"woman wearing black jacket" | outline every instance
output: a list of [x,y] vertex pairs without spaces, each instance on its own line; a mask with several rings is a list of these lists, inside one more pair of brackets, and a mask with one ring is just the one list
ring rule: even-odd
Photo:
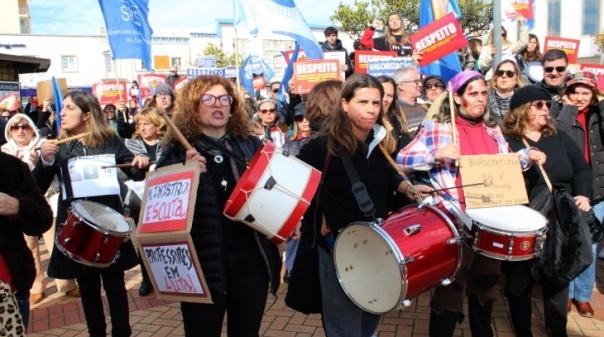
[[[227,327],[227,336],[258,336],[269,289],[274,295],[278,289],[281,264],[277,246],[260,233],[243,223],[231,220],[222,214],[225,204],[245,169],[245,165],[233,159],[230,155],[250,159],[261,145],[261,140],[249,135],[250,121],[239,95],[230,81],[218,76],[199,76],[187,84],[177,98],[173,122],[195,149],[186,151],[178,143],[173,130],[169,130],[163,140],[168,147],[163,151],[157,167],[181,163],[188,159],[205,158],[207,173],[201,174],[190,233],[214,304],[181,302],[185,336],[221,336],[224,314],[228,312]],[[221,144],[230,154],[216,146],[214,142]]]
[[[76,163],[88,156],[107,155],[114,159],[116,164],[132,164],[133,169],[124,169],[123,173],[136,181],[144,178],[143,172],[138,169],[148,167],[148,157],[140,155],[134,156],[106,123],[98,100],[90,94],[79,91],[72,91],[65,96],[61,113],[61,132],[58,140],[77,135],[88,134],[78,139],[57,145],[57,140],[48,140],[41,145],[41,158],[33,172],[40,188],[45,193],[56,174],[61,184],[57,213],[57,224],[63,224],[68,217],[68,210],[76,200],[85,200],[97,202],[122,214],[123,210],[119,190],[107,195],[83,195],[92,192],[90,188],[83,194],[74,194],[74,182],[83,178],[75,175],[85,175],[76,171],[69,163]],[[123,272],[135,266],[138,260],[131,241],[120,244],[118,260],[109,267],[99,268],[78,263],[64,255],[58,248],[53,250],[48,269],[48,275],[54,278],[69,279],[76,278],[80,289],[82,302],[90,336],[95,337],[106,337],[106,325],[101,292],[101,281],[106,294],[112,325],[112,337],[131,336],[131,330],[129,322],[128,300]],[[114,184],[119,187],[117,175]]]

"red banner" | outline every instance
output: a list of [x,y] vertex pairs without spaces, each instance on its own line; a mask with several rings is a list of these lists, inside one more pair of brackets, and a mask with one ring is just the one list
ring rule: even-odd
[[528,19],[532,19],[534,18],[533,9],[533,0],[511,0],[511,5],[517,13],[523,16],[524,18]]
[[295,78],[295,85],[292,89],[293,92],[299,94],[304,94],[309,93],[312,88],[318,83],[327,80],[342,80],[340,70],[340,62],[336,58],[331,60],[311,60],[294,62],[294,73],[293,78]]
[[174,91],[178,91],[185,87],[188,82],[188,76],[181,76],[180,78],[175,81],[173,85],[174,87]]
[[[296,49],[290,49],[292,50],[287,50],[283,52],[283,55],[285,60],[288,65],[295,50]],[[297,56],[297,61],[304,61],[308,59],[305,54],[304,50],[301,47],[300,49]]]
[[355,73],[368,73],[368,64],[369,60],[392,59],[396,57],[397,53],[393,51],[375,51],[355,50]]
[[546,36],[544,43],[544,53],[550,49],[559,49],[565,51],[568,57],[568,64],[576,64],[577,62],[580,40],[549,36]]
[[92,90],[93,94],[99,101],[100,105],[115,104],[118,100],[128,101],[127,90],[127,81],[108,80],[92,84]]
[[157,74],[139,74],[138,77],[139,88],[140,92],[140,96],[144,102],[145,98],[152,96],[154,89],[157,84],[163,83],[167,83],[167,79],[165,75]]
[[601,93],[604,93],[604,65],[598,64],[581,64],[580,69],[586,71],[588,71],[596,75],[598,79],[598,88]]
[[462,29],[455,17],[454,13],[449,13],[443,17],[427,25],[409,37],[414,49],[422,52],[423,59],[419,62],[421,66],[425,66],[455,51],[468,45],[468,41],[465,37]]

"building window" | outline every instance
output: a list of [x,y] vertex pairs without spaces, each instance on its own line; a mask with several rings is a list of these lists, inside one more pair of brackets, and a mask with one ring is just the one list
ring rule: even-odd
[[547,3],[548,9],[548,36],[560,36],[561,16],[561,7],[560,0],[551,0]]
[[78,70],[77,57],[75,56],[63,56],[61,57],[62,61],[62,71],[65,72],[77,72]]
[[105,64],[105,71],[108,73],[112,72],[112,61],[111,56],[107,55],[104,56]]
[[181,57],[172,57],[171,60],[171,66],[176,67],[180,69],[181,63]]
[[600,0],[584,0],[583,13],[583,35],[595,35],[599,30],[598,23],[600,15]]
[[293,49],[294,41],[290,40],[263,40],[263,59],[268,63],[275,73],[277,77],[281,76],[284,72],[287,65],[282,55],[282,51],[290,50]]

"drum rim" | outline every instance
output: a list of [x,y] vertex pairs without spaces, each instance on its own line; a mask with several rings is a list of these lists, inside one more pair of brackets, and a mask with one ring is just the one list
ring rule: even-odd
[[[393,242],[384,230],[382,230],[380,226],[375,223],[365,222],[354,222],[346,226],[336,239],[333,250],[333,260],[337,278],[340,285],[349,299],[361,309],[373,314],[383,314],[392,310],[400,306],[408,291],[408,281],[406,264],[404,262],[403,256],[398,246],[393,244]],[[362,226],[371,229],[375,229],[375,231],[378,235],[391,249],[396,260],[397,260],[401,276],[401,289],[399,297],[394,306],[385,311],[375,311],[368,308],[364,305],[362,305],[356,300],[345,286],[340,275],[340,273],[336,257],[336,249],[341,239],[343,232],[354,226]]]
[[[132,226],[130,222],[125,219],[125,217],[115,210],[103,204],[94,201],[86,200],[77,200],[72,202],[71,207],[71,213],[79,219],[97,231],[103,233],[110,234],[114,236],[121,237],[128,237],[132,230]],[[122,221],[127,225],[127,230],[122,232],[100,226],[95,223],[93,223],[87,218],[83,215],[77,212],[74,206],[80,204],[83,203],[91,204],[95,206],[109,211],[108,213],[116,214],[118,219]]]
[[[543,223],[538,227],[533,228],[528,230],[509,230],[505,233],[536,233],[544,230],[547,226],[547,218],[537,211],[527,206],[523,205],[507,205],[505,206],[501,206],[482,208],[466,209],[466,213],[472,221],[472,225],[478,224],[478,228],[487,228],[500,231],[506,229],[501,227],[496,227],[477,220],[477,218],[486,216],[485,211],[489,209],[500,208],[505,208],[511,211],[515,209],[520,210],[526,214],[530,214],[531,217],[539,218]],[[478,213],[473,216],[470,214],[474,212]],[[527,218],[523,216],[522,218]]]

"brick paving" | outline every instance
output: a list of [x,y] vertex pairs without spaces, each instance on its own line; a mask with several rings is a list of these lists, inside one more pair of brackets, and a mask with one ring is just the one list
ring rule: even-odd
[[[184,336],[183,327],[178,303],[160,300],[153,294],[144,298],[138,295],[138,286],[141,280],[139,268],[135,268],[126,273],[126,285],[129,292],[130,321],[134,337],[151,337]],[[54,285],[50,280],[47,284],[46,298],[41,302],[32,306],[28,337],[49,337],[53,336],[80,337],[88,336],[80,300],[66,297],[57,293]],[[284,299],[287,285],[283,283],[277,298],[269,296],[261,328],[260,335],[270,337],[325,337],[319,315],[306,315],[293,311],[284,304]],[[393,311],[385,315],[378,329],[378,337],[427,337],[430,293],[424,293],[414,300],[411,306],[401,311]],[[604,261],[599,260],[597,271],[597,280],[592,302],[595,312],[595,318],[591,319],[579,316],[574,308],[570,314],[567,329],[570,336],[604,337],[604,271]],[[511,327],[505,298],[500,291],[495,303],[493,324],[496,337],[515,337]],[[536,296],[533,301],[533,337],[546,337],[541,302]],[[467,320],[457,328],[455,336],[471,337]],[[43,251],[43,258],[46,264],[48,257],[47,252]],[[539,290],[535,288],[534,293],[538,294]]]

